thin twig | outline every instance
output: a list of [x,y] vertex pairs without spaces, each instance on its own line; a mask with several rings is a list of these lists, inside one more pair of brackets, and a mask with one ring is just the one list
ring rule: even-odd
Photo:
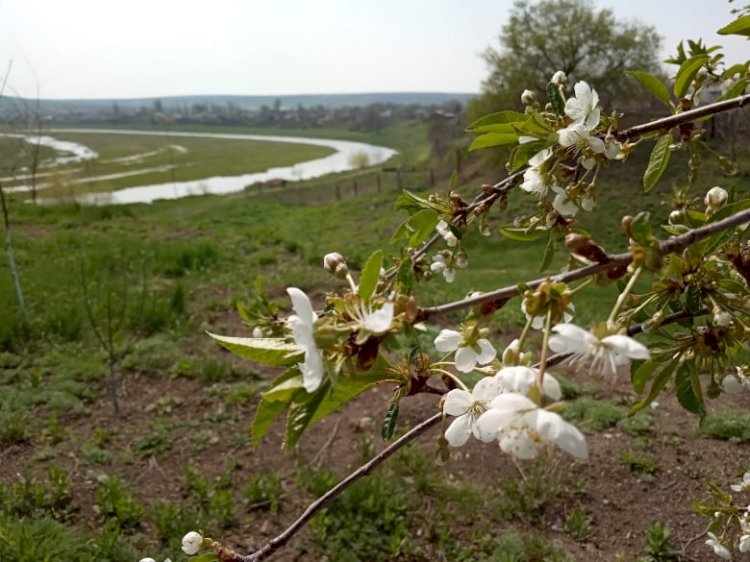
[[422,422],[384,449],[369,461],[361,466],[315,501],[310,504],[300,517],[281,533],[252,554],[236,558],[236,560],[244,562],[257,562],[265,559],[288,542],[313,516],[328,505],[351,485],[358,480],[367,475],[405,445],[415,439],[440,422],[443,416],[441,412]]

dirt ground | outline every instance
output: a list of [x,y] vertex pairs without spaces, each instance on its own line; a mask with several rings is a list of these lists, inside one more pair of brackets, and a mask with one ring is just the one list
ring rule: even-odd
[[[65,414],[60,422],[71,431],[69,439],[55,446],[56,456],[50,460],[34,460],[39,446],[32,442],[0,449],[0,480],[9,482],[28,469],[41,475],[53,461],[71,473],[76,511],[71,522],[96,530],[103,522],[95,508],[93,473],[120,474],[145,504],[158,500],[182,501],[186,495],[182,477],[184,465],[192,461],[209,477],[222,473],[229,458],[236,459],[237,482],[246,482],[248,475],[276,469],[282,476],[286,493],[279,514],[274,518],[263,512],[240,515],[239,525],[220,538],[228,545],[245,552],[273,537],[300,514],[311,497],[294,492],[295,467],[314,461],[343,475],[358,464],[360,436],[381,421],[391,389],[378,386],[310,430],[295,453],[281,451],[282,423],[277,423],[256,451],[249,446],[247,431],[257,401],[224,410],[226,421],[214,425],[215,439],[198,453],[191,449],[192,440],[205,415],[222,410],[221,401],[207,391],[205,383],[194,380],[143,376],[133,373],[125,374],[121,398],[125,416],[115,419],[106,399],[91,405],[91,415]],[[557,473],[575,477],[584,485],[575,496],[552,500],[544,509],[541,531],[581,561],[612,561],[619,552],[631,558],[643,552],[647,528],[655,521],[666,523],[672,532],[672,545],[685,550],[683,560],[697,561],[714,559],[704,540],[707,521],[694,513],[690,501],[707,497],[706,483],[711,480],[724,489],[738,480],[738,471],[750,462],[748,445],[696,436],[697,418],[684,410],[666,393],[653,413],[653,421],[647,433],[636,438],[616,428],[587,435],[591,458],[584,464],[562,454],[554,465]],[[136,438],[154,430],[160,417],[152,406],[168,395],[175,406],[168,418],[179,425],[169,450],[145,460],[135,455],[116,455],[109,466],[87,466],[80,457],[80,445],[91,438],[96,425],[114,429],[109,451],[130,451]],[[452,452],[450,461],[434,469],[447,478],[466,478],[488,485],[502,478],[519,478],[519,469],[495,446],[473,442]],[[437,397],[425,395],[403,400],[398,426],[413,425],[437,412]],[[653,475],[634,471],[619,460],[622,450],[638,448],[645,438],[656,465]],[[592,520],[590,536],[584,543],[575,543],[563,529],[565,518],[573,508],[586,513]],[[708,406],[747,411],[750,397],[724,397]],[[295,541],[305,540],[304,534],[272,558],[279,561],[295,561]],[[434,427],[421,440],[420,446],[432,454],[440,429]],[[626,383],[604,391],[605,396],[628,392]],[[376,451],[384,446],[378,436],[374,441]]]

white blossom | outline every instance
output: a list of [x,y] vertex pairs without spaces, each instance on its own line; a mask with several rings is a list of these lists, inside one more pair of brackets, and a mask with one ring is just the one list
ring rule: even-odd
[[490,342],[486,338],[478,339],[473,345],[467,345],[463,338],[462,334],[456,331],[447,329],[443,329],[434,340],[434,344],[437,350],[444,353],[455,352],[455,366],[458,371],[466,373],[470,372],[475,368],[477,364],[482,365],[489,363],[495,359],[496,355],[496,351]]
[[500,388],[497,380],[493,377],[485,377],[476,384],[471,392],[460,389],[453,389],[447,395],[443,405],[443,413],[456,417],[445,432],[445,437],[451,446],[456,447],[464,445],[472,433],[477,437],[476,420],[487,408],[487,404],[500,393]]
[[152,558],[148,557],[147,558],[143,558],[138,562],[157,562]]
[[549,178],[546,174],[542,174],[534,168],[529,168],[524,172],[523,181],[520,185],[520,188],[525,191],[533,194],[540,198],[544,197],[548,190]]
[[731,552],[724,546],[721,543],[714,533],[708,532],[707,534],[709,538],[704,542],[711,547],[716,555],[723,559],[727,560],[731,560],[732,558]]
[[291,287],[286,290],[292,301],[294,310],[296,314],[289,317],[287,321],[296,345],[304,351],[304,361],[298,364],[303,378],[303,385],[307,392],[314,392],[320,385],[325,371],[322,354],[314,339],[314,324],[317,319],[310,300],[304,292],[297,288]]
[[521,102],[525,105],[531,105],[536,103],[536,96],[534,92],[526,88],[521,95]]
[[556,353],[572,353],[570,363],[578,366],[589,363],[591,370],[600,372],[601,376],[611,380],[616,378],[617,368],[621,366],[629,365],[631,359],[648,359],[650,354],[647,348],[632,338],[618,334],[605,337],[600,339],[589,332],[573,324],[563,323],[552,327],[553,334],[549,340],[549,348]]
[[566,83],[567,81],[567,76],[564,71],[559,70],[554,73],[551,79],[551,82],[556,85],[562,85]]
[[464,269],[467,266],[468,262],[464,253],[459,253],[452,257],[449,252],[445,252],[449,255],[442,253],[437,253],[434,257],[429,269],[433,272],[441,272],[446,282],[451,283],[455,280],[455,271],[456,267]]
[[377,310],[373,310],[369,303],[363,303],[359,302],[345,307],[348,314],[357,321],[359,329],[363,329],[377,335],[384,333],[389,330],[394,316],[394,304],[391,302],[386,302]]
[[724,206],[728,199],[728,194],[726,190],[718,186],[715,186],[706,193],[704,200],[705,206],[714,211],[718,210]]
[[558,141],[560,145],[566,148],[575,147],[576,151],[584,150],[588,148],[593,152],[597,154],[603,153],[605,149],[605,145],[604,141],[596,136],[591,135],[591,131],[585,125],[578,123],[574,123],[557,131],[558,135]]
[[443,220],[441,220],[437,223],[436,228],[437,232],[442,236],[446,243],[450,247],[455,247],[458,242],[457,238],[450,228],[447,222]]
[[198,553],[201,549],[203,545],[203,537],[200,533],[193,531],[186,533],[182,539],[182,551],[189,555],[194,555]]
[[614,136],[615,135],[608,134],[604,140],[604,149],[603,153],[606,158],[611,160],[618,159],[622,159],[624,156],[621,143],[618,142]]
[[584,125],[587,129],[592,130],[599,124],[600,118],[600,110],[597,106],[599,102],[599,98],[597,92],[593,89],[585,81],[579,81],[574,86],[575,97],[570,98],[566,101],[565,110],[565,114],[573,120],[574,124]]
[[588,455],[587,445],[584,437],[578,429],[561,418],[558,414],[539,408],[533,401],[519,393],[512,392],[499,395],[490,402],[487,410],[476,421],[476,432],[480,440],[487,442],[497,440],[501,449],[517,458],[524,459],[534,458],[547,442],[580,459],[586,459]]
[[735,492],[744,492],[750,490],[750,470],[743,475],[742,483],[737,484],[733,484],[729,487]]
[[[496,380],[501,392],[512,392],[527,395],[532,385],[536,384],[538,371],[525,366],[513,366],[501,368],[493,378]],[[559,400],[562,396],[561,388],[558,381],[548,373],[544,373],[543,379],[542,383],[544,394],[553,400]]]
[[579,209],[575,201],[571,199],[567,192],[563,187],[557,186],[553,186],[552,189],[556,194],[552,202],[552,206],[555,211],[562,216],[569,217],[574,217],[577,213]]

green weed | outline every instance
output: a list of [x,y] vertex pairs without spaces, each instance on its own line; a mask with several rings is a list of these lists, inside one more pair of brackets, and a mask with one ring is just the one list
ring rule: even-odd
[[568,404],[563,413],[565,419],[575,424],[582,430],[593,432],[597,432],[615,425],[627,416],[626,410],[605,400],[598,400],[584,397],[576,400]]
[[564,527],[565,531],[569,534],[571,538],[577,542],[586,542],[590,537],[592,519],[585,512],[574,509],[568,515],[565,520]]
[[102,475],[97,479],[96,496],[96,501],[102,516],[114,519],[123,530],[132,531],[140,527],[143,518],[144,510],[132,492],[127,487],[124,481],[117,476],[109,475]]
[[750,441],[750,417],[741,413],[732,411],[725,411],[708,414],[698,428],[698,433],[702,435],[718,439],[723,439],[735,442],[746,442]]
[[279,475],[276,471],[265,474],[258,474],[253,476],[243,489],[243,497],[247,505],[247,509],[251,511],[256,510],[267,510],[274,517],[277,513],[280,505],[283,492]]

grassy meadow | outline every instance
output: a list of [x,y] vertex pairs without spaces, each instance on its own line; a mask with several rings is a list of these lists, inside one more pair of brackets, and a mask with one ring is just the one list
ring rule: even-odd
[[[200,528],[247,551],[280,530],[313,498],[320,495],[352,467],[380,450],[379,425],[390,389],[377,389],[379,401],[360,402],[341,425],[347,440],[326,445],[340,427],[330,419],[293,455],[279,452],[280,427],[257,452],[251,449],[248,430],[255,400],[272,373],[223,354],[203,331],[234,335],[249,334],[236,311],[237,303],[251,303],[257,279],[285,312],[290,308],[283,288],[296,285],[315,297],[339,283],[321,269],[323,255],[338,250],[356,271],[375,248],[397,253],[387,242],[403,217],[392,209],[397,192],[393,176],[377,170],[357,170],[271,190],[253,188],[228,196],[204,196],[128,206],[31,205],[19,193],[10,198],[13,244],[26,304],[25,314],[18,305],[5,250],[0,258],[0,561],[11,562],[52,558],[68,562],[131,561],[147,556],[184,560],[178,544],[183,532]],[[321,515],[280,560],[426,560],[575,561],[598,521],[588,510],[586,477],[562,468],[550,484],[548,465],[529,466],[523,478],[499,474],[434,466],[432,445],[407,447],[389,467],[357,485]],[[154,182],[250,171],[325,155],[326,148],[204,139],[68,134],[59,136],[95,147],[104,161],[156,150],[148,165],[175,164],[174,170],[87,185],[95,191]],[[545,242],[522,243],[470,233],[465,240],[470,267],[449,285],[439,276],[420,290],[417,301],[424,306],[537,277]],[[660,186],[646,198],[633,171],[645,168],[646,154],[631,167],[603,172],[597,212],[582,218],[582,227],[603,235],[597,241],[613,252],[628,244],[620,230],[619,217],[647,206],[661,222],[669,211],[662,203],[685,162],[675,157]],[[567,381],[566,397],[582,400],[570,413],[591,424],[587,432],[619,431],[625,452],[615,469],[648,482],[650,447],[674,446],[648,433],[651,412],[634,422],[623,421],[626,403],[594,400],[601,388]],[[431,162],[426,125],[406,123],[374,135],[337,131],[284,131],[279,134],[342,138],[390,146],[401,152],[392,164],[411,171],[403,177],[404,187],[425,195]],[[592,286],[579,301],[577,322],[583,325],[605,314],[615,289]],[[109,332],[117,358],[123,416],[115,418],[109,401],[108,354],[96,335]],[[748,190],[748,165],[730,180],[708,162],[693,192],[697,197],[715,184]],[[517,298],[497,313],[492,326],[499,343],[516,335],[522,316]],[[631,558],[669,539],[653,525],[622,549]],[[513,192],[507,210],[493,213],[492,225],[510,221],[515,210],[534,203]],[[418,398],[403,416],[407,425],[435,412],[435,404]],[[85,174],[103,175],[127,164],[85,164]],[[468,199],[489,174],[457,186]],[[188,148],[184,154],[168,149],[173,143]],[[3,141],[0,154],[16,155]],[[496,457],[496,450],[472,453]],[[435,188],[447,192],[447,179]],[[566,261],[560,250],[554,265]],[[224,128],[193,128],[224,133]]]

